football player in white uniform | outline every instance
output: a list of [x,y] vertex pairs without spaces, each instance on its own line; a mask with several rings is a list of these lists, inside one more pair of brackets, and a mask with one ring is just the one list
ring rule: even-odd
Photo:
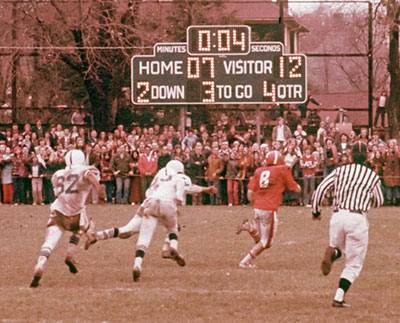
[[[208,187],[193,185],[189,177],[183,173],[183,165],[180,161],[173,160],[168,163],[165,168],[161,169],[157,174],[148,190],[146,192],[146,198],[130,221],[125,226],[118,228],[116,227],[96,232],[95,236],[86,241],[85,249],[88,249],[90,245],[99,240],[104,240],[114,238],[126,239],[139,232],[141,227],[143,217],[146,204],[151,197],[155,196],[156,189],[159,189],[159,183],[164,181],[163,179],[166,174],[175,174],[170,176],[179,177],[183,181],[184,187],[184,194],[194,194],[204,192],[211,193],[215,193],[216,189],[214,186]],[[170,258],[176,261],[181,265],[183,264],[181,257],[176,257],[176,253],[171,253],[169,234],[168,232],[162,250],[162,258]],[[184,195],[182,202],[186,199]]]
[[65,260],[65,264],[69,267],[70,272],[74,274],[78,272],[73,257],[75,251],[80,240],[80,236],[94,230],[94,223],[87,217],[85,204],[88,196],[92,188],[95,188],[101,198],[104,198],[105,192],[99,182],[100,174],[96,167],[85,165],[85,157],[83,152],[79,150],[73,149],[65,155],[66,168],[58,171],[52,176],[52,183],[56,199],[50,207],[50,216],[47,225],[47,231],[45,241],[41,248],[34,271],[34,275],[30,287],[38,287],[47,261],[52,252],[65,231],[69,231],[73,233],[70,239]]

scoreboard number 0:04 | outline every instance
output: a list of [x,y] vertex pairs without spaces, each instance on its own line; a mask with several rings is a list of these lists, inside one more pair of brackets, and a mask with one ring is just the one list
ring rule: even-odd
[[210,26],[203,25],[187,27],[186,42],[166,43],[158,43],[154,45],[152,54],[133,56],[131,62],[131,94],[132,102],[139,105],[190,104],[249,104],[304,103],[307,98],[307,59],[305,55],[297,53],[286,53],[283,43],[272,41],[251,41],[251,27],[244,25],[224,25]]
[[[231,35],[231,30],[227,29],[217,30],[217,51],[222,52],[227,52],[231,51],[231,43],[234,45],[240,46],[241,51],[245,51],[246,47],[246,37],[244,32],[238,32],[237,30],[233,30]],[[211,41],[211,30],[198,30],[198,52],[210,52],[212,44]]]

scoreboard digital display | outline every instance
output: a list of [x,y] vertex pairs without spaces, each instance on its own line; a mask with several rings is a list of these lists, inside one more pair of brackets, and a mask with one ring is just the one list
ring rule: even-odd
[[300,103],[306,101],[307,95],[306,60],[305,54],[284,54],[282,44],[278,42],[251,42],[251,27],[239,25],[237,26],[192,26],[187,29],[187,43],[159,43],[154,46],[152,55],[141,55],[133,56],[131,62],[131,78],[132,102],[139,105],[220,104],[259,104],[282,103]]

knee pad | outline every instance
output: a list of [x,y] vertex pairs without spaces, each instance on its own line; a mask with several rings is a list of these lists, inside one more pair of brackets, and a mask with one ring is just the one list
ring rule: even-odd
[[72,244],[77,245],[79,244],[80,238],[78,236],[74,235],[72,235],[69,242]]

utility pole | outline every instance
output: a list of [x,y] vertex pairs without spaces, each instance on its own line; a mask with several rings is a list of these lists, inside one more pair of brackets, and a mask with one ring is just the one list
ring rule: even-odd
[[279,0],[279,18],[278,23],[279,37],[279,41],[282,42],[283,45],[285,45],[285,10],[286,4],[287,6],[286,0]]
[[[11,95],[12,117],[12,122],[15,123],[17,122],[17,68],[19,57],[18,59],[19,54],[15,48],[12,57],[12,66]],[[12,29],[11,33],[13,46],[15,47],[17,42],[17,2],[13,0],[12,7]]]
[[368,124],[370,135],[372,134],[373,120],[373,90],[374,86],[373,67],[373,17],[372,4],[370,1],[368,4]]
[[387,15],[389,23],[389,56],[388,71],[390,75],[390,90],[388,108],[388,112],[390,131],[390,137],[398,137],[400,128],[399,122],[400,100],[400,59],[399,55],[400,41],[400,3],[395,0],[390,0],[387,4]]

